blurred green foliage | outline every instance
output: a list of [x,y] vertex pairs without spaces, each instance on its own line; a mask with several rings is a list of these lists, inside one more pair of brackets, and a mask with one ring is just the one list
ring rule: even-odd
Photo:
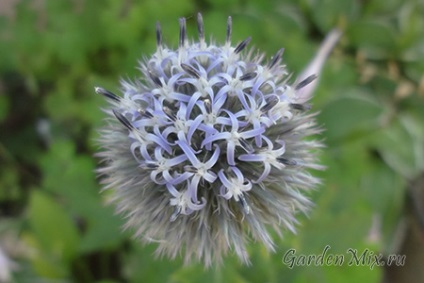
[[[370,249],[376,252],[392,253],[396,226],[401,216],[406,183],[424,169],[424,2],[417,0],[345,0],[273,0],[267,1],[243,0],[192,0],[100,1],[68,0],[20,1],[5,0],[0,2],[0,245],[20,267],[13,274],[12,282],[169,282],[177,283],[205,282],[380,282],[382,274],[382,268],[338,266],[301,266],[290,269],[282,263],[283,254],[290,248],[296,248],[298,253],[319,254],[327,244],[331,246],[331,253],[346,254],[347,248]],[[285,46],[284,60],[295,77],[313,56],[324,36],[335,26],[345,32],[320,75],[320,85],[313,100],[314,108],[321,112],[317,119],[327,130],[321,135],[327,145],[322,154],[323,163],[329,168],[324,172],[317,172],[323,180],[322,188],[310,195],[317,205],[309,217],[302,217],[297,236],[285,232],[285,238],[278,242],[276,253],[270,255],[255,243],[251,243],[252,266],[243,266],[230,255],[222,267],[205,270],[199,265],[185,266],[178,260],[154,259],[154,245],[144,246],[131,239],[131,232],[121,231],[122,221],[105,202],[95,175],[96,129],[103,123],[100,107],[106,103],[94,93],[94,86],[100,85],[112,90],[118,90],[120,78],[134,78],[138,76],[137,61],[155,50],[155,21],[161,21],[165,41],[171,46],[177,46],[179,17],[187,17],[189,34],[196,36],[195,15],[199,10],[203,13],[207,36],[212,35],[219,43],[224,41],[227,15],[233,16],[233,43],[252,35],[253,45],[270,56]],[[12,231],[16,232],[19,249],[10,244],[5,236]]]

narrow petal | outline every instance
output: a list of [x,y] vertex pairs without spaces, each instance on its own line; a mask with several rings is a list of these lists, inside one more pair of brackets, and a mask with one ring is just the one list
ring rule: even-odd
[[201,163],[197,158],[193,150],[190,146],[187,145],[187,143],[179,140],[180,141],[177,141],[178,146],[183,150],[187,157],[190,161],[193,166],[197,168]]
[[218,113],[218,112],[224,104],[225,103],[227,98],[227,94],[225,93],[221,95],[218,94],[213,102],[212,111],[214,113]]
[[187,172],[183,172],[185,173],[180,174],[176,177],[173,177],[173,179],[171,183],[171,184],[176,185],[181,183],[187,180],[195,174],[193,173]]
[[205,198],[203,196],[202,198],[202,202],[200,204],[196,204],[190,201],[187,203],[189,204],[187,204],[189,208],[195,211],[202,210],[200,209],[204,208],[207,202]]
[[241,161],[248,162],[261,162],[265,161],[265,157],[263,155],[257,154],[242,154],[237,158]]
[[170,154],[171,154],[172,151],[170,146],[164,137],[161,135],[158,136],[153,134],[147,134],[146,136],[146,140],[147,139],[154,142],[161,147]]
[[196,119],[191,122],[189,129],[187,133],[187,139],[189,142],[190,143],[192,139],[192,137],[194,133],[199,127],[203,121],[203,117],[204,116],[200,115],[196,117]]
[[198,91],[194,93],[191,97],[188,103],[187,108],[187,113],[191,113],[194,106],[198,100],[202,95],[203,94],[199,91]]
[[217,176],[214,172],[210,171],[207,172],[202,176],[203,178],[204,179],[210,183],[214,183],[217,178]]
[[231,138],[231,134],[228,132],[220,132],[222,133],[217,133],[208,137],[204,139],[201,145],[202,148],[205,144],[211,143],[218,140],[226,140]]
[[226,175],[224,174],[224,170],[222,169],[218,172],[218,176],[221,182],[224,186],[228,188],[229,187],[233,184],[228,180],[228,179]]
[[264,133],[265,132],[265,128],[264,127],[260,127],[260,128],[250,130],[240,133],[240,136],[246,139],[258,136]]
[[196,203],[198,201],[197,196],[199,184],[201,177],[198,175],[194,174],[192,178],[188,181],[188,190],[191,200]]
[[151,180],[157,184],[162,185],[166,184],[168,182],[163,178],[161,178],[162,176],[161,172],[159,170],[155,170],[151,172],[150,175]]
[[[142,163],[146,160],[151,160],[151,158],[148,152],[145,144],[141,144],[138,142],[133,142],[130,147],[130,150],[132,154],[137,161],[138,163]],[[137,148],[140,152],[143,159],[144,157],[144,160],[140,159],[136,153]]]
[[227,200],[231,199],[232,195],[231,191],[226,188],[228,187],[222,186],[220,188],[220,196],[221,196]]
[[242,172],[237,167],[233,166],[231,167],[230,167],[234,173],[237,177],[237,179],[241,182],[245,181],[244,180],[244,177]]
[[171,195],[175,197],[179,197],[180,195],[180,194],[177,190],[174,185],[168,183],[167,185],[166,183],[166,186]]
[[224,110],[228,114],[231,121],[232,128],[231,131],[233,132],[237,132],[239,128],[239,120],[238,122],[237,118],[232,112]]
[[166,162],[167,166],[171,166],[170,167],[178,165],[187,160],[187,156],[185,155],[180,155],[171,159],[168,159]]
[[208,169],[213,167],[216,163],[218,160],[220,154],[220,150],[219,146],[216,146],[215,150],[212,156],[211,157],[205,164]]
[[227,161],[229,165],[233,166],[237,165],[235,163],[235,145],[234,141],[230,140],[227,143]]
[[259,180],[254,181],[254,183],[259,183],[263,181],[269,174],[271,169],[271,165],[268,163],[264,163],[264,170],[262,174],[258,179]]

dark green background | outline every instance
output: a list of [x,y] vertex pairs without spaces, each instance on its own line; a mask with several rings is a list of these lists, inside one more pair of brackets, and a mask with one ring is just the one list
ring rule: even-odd
[[[13,282],[247,282],[380,282],[383,272],[382,268],[342,266],[298,267],[290,269],[282,263],[283,254],[292,247],[305,254],[320,254],[326,245],[331,245],[330,253],[349,255],[346,249],[370,250],[387,254],[396,253],[396,227],[402,222],[405,191],[408,181],[424,170],[424,1],[378,0],[361,1],[321,0],[283,1],[225,0],[71,1],[62,0],[26,1],[2,0],[0,8],[0,244],[19,265]],[[92,155],[98,150],[95,141],[104,116],[99,108],[107,103],[93,91],[98,85],[117,92],[120,78],[132,79],[138,76],[137,61],[155,51],[155,22],[161,22],[165,42],[170,46],[178,46],[178,17],[187,17],[189,38],[196,38],[196,13],[203,12],[207,39],[212,36],[219,43],[224,42],[227,16],[233,17],[233,44],[252,36],[251,44],[271,57],[281,47],[285,47],[284,60],[295,79],[316,52],[325,35],[335,26],[345,32],[320,75],[320,85],[312,101],[314,109],[320,112],[318,120],[327,130],[321,135],[327,146],[322,153],[322,161],[329,169],[317,173],[323,180],[323,185],[309,196],[317,203],[309,217],[300,216],[297,236],[285,231],[283,240],[278,240],[276,254],[269,254],[256,242],[249,246],[252,262],[250,267],[242,266],[233,255],[225,259],[222,268],[205,270],[201,265],[183,266],[180,260],[174,262],[153,257],[154,245],[143,246],[131,238],[131,231],[121,232],[122,219],[114,214],[112,207],[106,205],[94,172],[97,161]]]

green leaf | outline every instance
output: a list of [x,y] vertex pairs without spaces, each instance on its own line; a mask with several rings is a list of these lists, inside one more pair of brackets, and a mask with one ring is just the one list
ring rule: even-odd
[[350,1],[328,0],[322,0],[320,1],[313,1],[311,15],[319,29],[324,33],[328,32],[330,30],[335,27],[339,26],[341,22],[351,21],[359,17],[359,9],[360,7],[357,1]]
[[113,213],[112,207],[105,207],[100,204],[90,206],[92,213],[89,215],[84,215],[87,219],[87,230],[81,240],[80,247],[80,251],[85,253],[107,248],[108,249],[117,247],[124,239],[128,237],[128,233],[124,233],[121,228],[123,224],[121,218]]
[[375,144],[380,151],[385,162],[397,173],[409,179],[415,176],[424,169],[424,151],[423,147],[424,141],[424,132],[422,129],[422,121],[417,120],[408,114],[399,114],[397,119],[392,126],[387,128],[382,132],[382,136],[375,140]]
[[182,268],[173,274],[171,278],[173,283],[187,283],[196,282],[211,283],[230,282],[239,283],[256,282],[251,279],[248,281],[245,280],[240,272],[238,272],[234,265],[230,263],[223,266],[216,267],[206,270],[204,270],[202,266],[198,265],[193,265],[186,267]]
[[361,20],[350,26],[347,32],[348,37],[351,41],[353,45],[361,49],[365,54],[367,58],[378,59],[386,59],[393,55],[397,48],[396,41],[396,33],[394,32],[394,28],[384,21],[370,20]]
[[[157,258],[154,254],[156,246],[153,244],[143,246],[137,242],[131,245],[131,253],[126,257],[124,265],[126,272],[131,283],[146,282],[164,282],[175,283],[171,278],[173,272],[182,266],[182,261],[178,257],[174,260],[170,260],[166,258]],[[201,271],[200,267],[197,271]]]
[[8,113],[9,109],[9,100],[7,96],[2,93],[0,93],[0,122],[4,120],[6,117]]
[[[380,282],[382,277],[382,269],[375,267],[372,269],[368,266],[350,266],[336,267],[333,266],[324,268],[326,278],[327,282],[342,282],[346,283],[369,282]],[[350,256],[346,254],[346,260],[350,260]]]
[[68,209],[81,217],[86,224],[86,228],[81,240],[80,252],[89,252],[106,247],[110,248],[118,245],[127,235],[121,233],[120,228],[122,224],[121,218],[113,214],[113,207],[107,207],[101,201],[100,189],[95,182],[94,164],[93,159],[86,156],[80,156],[75,154],[74,145],[67,141],[57,141],[51,145],[50,152],[43,157],[40,162],[44,173],[43,188],[62,196],[64,199],[63,203]]
[[325,134],[329,144],[337,140],[361,137],[373,131],[380,126],[378,120],[379,116],[383,111],[382,105],[375,101],[375,97],[363,90],[359,89],[351,89],[342,94],[338,97],[330,101],[322,107],[322,111],[318,117],[319,122],[326,128]]
[[67,262],[73,259],[76,254],[79,242],[79,234],[73,222],[70,217],[58,202],[43,192],[34,190],[31,194],[29,205],[28,216],[30,225],[37,239],[46,253],[53,255],[58,261]]

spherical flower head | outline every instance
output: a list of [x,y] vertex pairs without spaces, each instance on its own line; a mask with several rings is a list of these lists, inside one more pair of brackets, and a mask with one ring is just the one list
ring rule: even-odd
[[283,227],[294,232],[297,211],[307,212],[312,205],[305,194],[320,182],[308,172],[309,168],[321,168],[316,162],[315,152],[322,144],[306,138],[319,132],[306,100],[297,93],[315,79],[314,74],[294,85],[288,85],[288,73],[281,61],[283,50],[278,51],[266,64],[263,55],[254,55],[252,50],[246,52],[250,37],[233,47],[231,43],[231,17],[228,22],[226,43],[221,46],[205,42],[202,16],[198,14],[199,42],[189,42],[186,38],[186,19],[180,19],[180,35],[179,46],[175,51],[163,45],[160,27],[157,24],[157,50],[151,57],[140,63],[141,79],[134,82],[122,82],[123,97],[99,87],[95,91],[105,96],[110,103],[108,125],[102,129],[99,141],[103,150],[98,154],[104,161],[99,173],[106,176],[103,180],[105,188],[112,191],[112,201],[116,203],[118,212],[126,215],[126,227],[135,230],[135,235],[145,241],[158,243],[157,253],[174,258],[182,252],[186,262],[197,260],[209,265],[220,260],[231,249],[243,262],[248,262],[246,246],[250,240],[258,240],[272,251],[275,245],[268,230],[273,229],[280,235]]

